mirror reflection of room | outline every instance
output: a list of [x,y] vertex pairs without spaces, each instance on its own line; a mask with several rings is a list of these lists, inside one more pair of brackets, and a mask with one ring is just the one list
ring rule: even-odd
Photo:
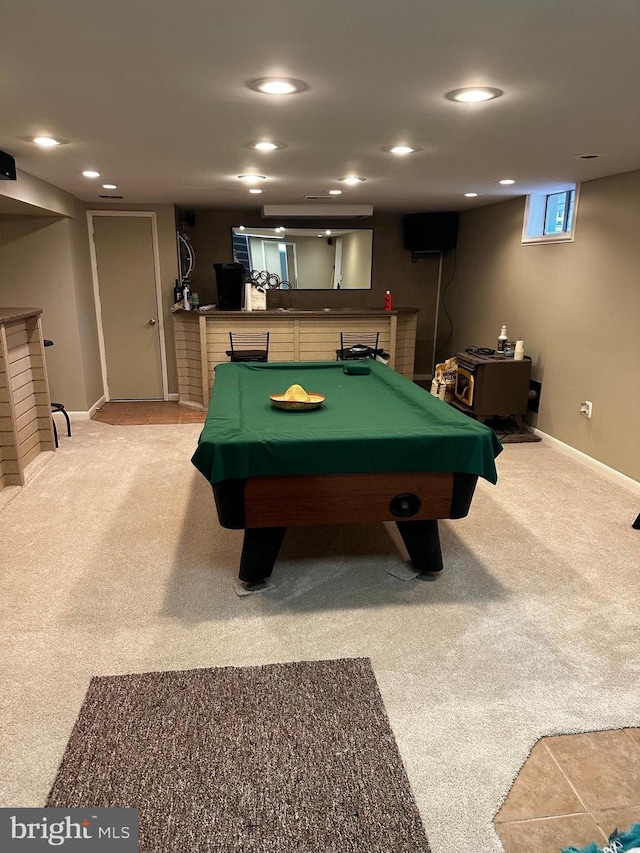
[[283,228],[259,228],[239,226],[232,229],[234,260],[242,264],[245,273],[265,272],[280,279],[282,289],[309,290],[359,290],[371,288],[371,271],[373,230],[346,228],[333,229]]

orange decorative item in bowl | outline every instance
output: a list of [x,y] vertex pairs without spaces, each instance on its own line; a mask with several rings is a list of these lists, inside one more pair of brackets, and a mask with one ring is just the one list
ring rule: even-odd
[[284,394],[280,395],[270,395],[270,399],[273,406],[284,411],[305,411],[318,408],[325,401],[325,396],[317,393],[307,393],[300,385],[294,384],[288,388]]

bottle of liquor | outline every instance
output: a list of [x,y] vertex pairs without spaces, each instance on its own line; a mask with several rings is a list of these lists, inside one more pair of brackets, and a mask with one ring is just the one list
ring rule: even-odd
[[508,340],[507,329],[506,325],[502,325],[500,334],[498,337],[498,341],[497,352],[504,352],[507,340]]

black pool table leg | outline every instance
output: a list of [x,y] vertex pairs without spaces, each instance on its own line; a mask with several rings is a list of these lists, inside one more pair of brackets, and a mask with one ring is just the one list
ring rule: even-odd
[[287,527],[266,527],[264,528],[249,528],[245,529],[243,546],[240,564],[239,578],[244,582],[253,584],[258,583],[270,576],[276,561]]
[[395,521],[415,570],[420,573],[432,573],[442,571],[443,567],[441,548],[437,520],[419,520],[415,521]]

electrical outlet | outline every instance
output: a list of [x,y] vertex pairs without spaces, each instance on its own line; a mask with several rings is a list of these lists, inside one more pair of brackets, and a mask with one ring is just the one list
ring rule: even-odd
[[593,404],[591,401],[585,401],[580,404],[580,412],[584,417],[589,419],[592,418],[592,414]]

